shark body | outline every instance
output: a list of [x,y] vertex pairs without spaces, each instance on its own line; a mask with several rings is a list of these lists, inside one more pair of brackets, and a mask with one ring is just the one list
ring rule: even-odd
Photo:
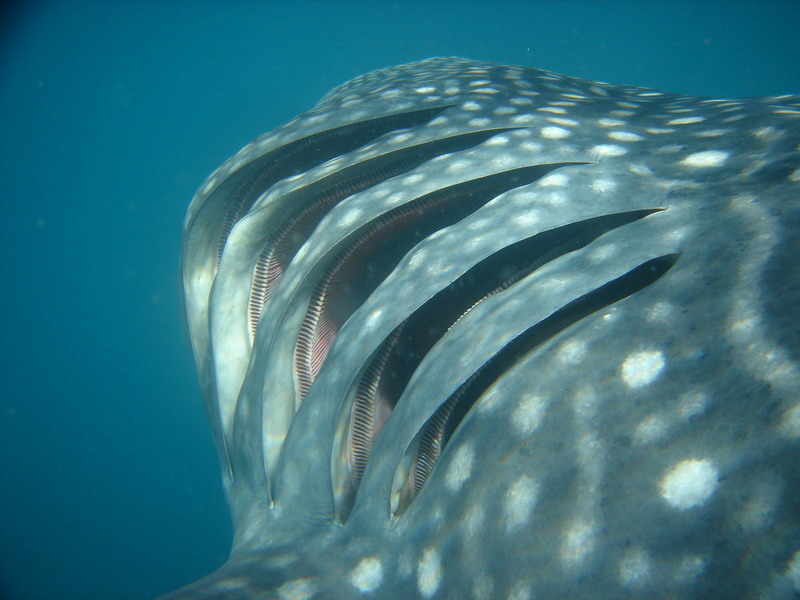
[[245,147],[209,177],[192,202],[186,220],[182,261],[185,310],[234,524],[234,544],[228,564],[167,598],[749,598],[795,598],[800,587],[800,96],[721,101],[592,82],[528,68],[439,57],[364,75],[331,91],[315,108]]

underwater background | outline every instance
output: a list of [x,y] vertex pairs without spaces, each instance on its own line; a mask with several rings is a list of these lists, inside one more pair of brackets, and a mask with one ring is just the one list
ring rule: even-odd
[[154,598],[209,573],[226,560],[231,534],[219,472],[179,304],[178,269],[182,219],[194,191],[214,168],[253,138],[308,109],[331,88],[360,73],[441,54],[531,66],[580,77],[711,97],[736,97],[800,93],[800,1],[720,1],[334,2],[182,2],[29,2],[5,3],[0,16],[0,249],[0,595],[1,599],[121,600]]

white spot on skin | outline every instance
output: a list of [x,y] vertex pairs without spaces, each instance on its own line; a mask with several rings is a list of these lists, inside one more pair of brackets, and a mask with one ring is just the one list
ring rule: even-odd
[[634,443],[637,445],[647,445],[663,437],[668,428],[668,424],[661,415],[655,414],[645,419],[638,424],[634,431]]
[[782,132],[779,130],[771,126],[766,126],[753,131],[752,135],[765,141],[769,141],[774,140],[782,136]]
[[683,558],[676,572],[675,577],[678,581],[687,582],[697,578],[704,572],[709,562],[707,558],[703,556],[690,555]]
[[452,160],[447,163],[446,169],[448,173],[456,174],[460,172],[474,167],[473,163],[469,161],[463,160]]
[[603,194],[611,192],[615,190],[617,186],[616,182],[606,179],[596,179],[591,184],[591,188],[594,192]]
[[536,109],[537,110],[543,112],[547,112],[557,114],[565,114],[566,110],[562,108],[558,107],[548,106],[549,107],[544,107]]
[[651,568],[651,563],[650,559],[644,550],[636,548],[628,552],[620,563],[619,572],[620,580],[623,585],[627,587],[637,587],[642,585],[647,582]]
[[532,226],[538,222],[541,217],[538,211],[534,210],[528,210],[527,212],[518,214],[513,216],[512,221],[513,223],[522,227],[528,227]]
[[665,360],[662,351],[643,351],[628,355],[624,361],[622,367],[622,378],[625,384],[631,388],[638,388],[650,384],[659,376],[665,365]]
[[567,531],[560,552],[561,559],[569,567],[574,567],[580,564],[589,553],[593,550],[595,543],[595,529],[594,525],[591,521],[581,520],[571,526]]
[[650,321],[665,322],[671,318],[674,313],[674,308],[669,302],[658,302],[653,305],[646,318]]
[[365,325],[364,325],[366,329],[371,329],[377,325],[382,315],[383,309],[378,309],[373,311],[366,320]]
[[363,211],[357,208],[352,208],[347,211],[340,217],[339,222],[342,227],[347,227],[353,224],[361,215]]
[[728,134],[731,130],[721,129],[717,129],[713,130],[710,130],[694,133],[695,136],[701,138],[707,138],[720,137]]
[[691,154],[684,158],[681,162],[682,165],[698,168],[717,167],[725,163],[728,157],[728,153],[720,151],[712,150]]
[[560,125],[573,127],[578,125],[578,122],[571,119],[565,118],[559,118],[554,117],[547,119],[556,125]]
[[618,119],[606,118],[602,118],[598,120],[598,125],[605,127],[610,127],[621,126],[626,125],[624,121]]
[[483,524],[485,517],[485,512],[480,504],[474,504],[469,509],[463,520],[464,528],[466,536],[470,539],[474,538]]
[[[381,96],[388,99],[392,99],[400,97],[403,93],[399,90],[395,89],[389,89],[381,92]],[[317,117],[321,119],[321,116]]]
[[501,115],[505,115],[514,114],[518,111],[514,107],[508,106],[501,106],[494,110],[494,114]]
[[569,364],[577,364],[581,362],[587,351],[586,343],[581,341],[569,340],[560,345],[557,351],[559,360]]
[[410,553],[407,549],[401,553],[397,563],[397,573],[400,577],[405,578],[411,575],[413,568],[413,558]]
[[204,185],[201,190],[201,194],[206,194],[216,185],[217,181],[216,177],[211,177]]
[[668,121],[666,125],[678,125],[698,123],[703,121],[705,119],[702,117],[695,116],[693,117],[686,117],[678,118]]
[[598,263],[606,261],[612,257],[617,253],[617,249],[616,245],[612,244],[605,244],[592,250],[590,256],[591,260]]
[[559,173],[551,174],[540,180],[539,185],[547,187],[563,187],[567,185],[568,179],[566,175]]
[[645,165],[641,164],[630,164],[627,169],[632,173],[643,176],[653,176],[651,169]]
[[[395,192],[397,193],[392,193],[387,196],[387,204],[390,205],[400,204],[407,199],[404,194],[400,192]],[[466,161],[455,161],[447,164],[455,170],[457,170],[459,166],[463,169],[466,169],[469,163]]]
[[632,142],[640,141],[644,139],[643,137],[637,134],[625,131],[613,131],[608,134],[609,138],[619,141],[623,141]]
[[541,396],[534,395],[526,397],[522,400],[512,414],[511,420],[511,424],[515,431],[523,437],[527,437],[540,426],[543,417],[547,406],[545,398]]
[[475,600],[489,600],[493,597],[492,594],[494,584],[490,577],[484,572],[480,572],[474,576],[472,588],[472,597]]
[[554,206],[561,206],[565,205],[568,201],[568,196],[564,193],[560,191],[555,191],[542,198],[542,201],[545,203]]
[[530,583],[523,581],[518,581],[511,589],[508,595],[507,600],[531,600],[531,588]]
[[680,418],[687,421],[692,418],[705,412],[708,403],[708,399],[706,394],[702,392],[695,392],[693,393],[689,393],[681,397],[678,407],[678,414]]
[[549,126],[542,128],[541,133],[542,137],[549,139],[562,139],[567,137],[571,135],[571,132],[561,127]]
[[530,141],[526,141],[520,144],[520,149],[530,153],[534,153],[542,151],[542,146],[536,142]]
[[517,115],[511,118],[512,123],[517,124],[527,124],[532,123],[536,121],[536,116],[529,114],[520,114],[522,115]]
[[647,133],[658,134],[664,134],[671,133],[675,131],[674,129],[662,128],[646,128]]
[[660,485],[660,491],[663,498],[674,508],[685,510],[705,503],[717,488],[719,481],[718,471],[711,462],[705,459],[698,460],[694,459],[687,459],[679,463],[662,478]]
[[[595,431],[587,431],[575,442],[578,464],[586,477],[597,481],[602,474],[605,455],[605,450],[603,442],[599,439]],[[596,412],[596,408],[593,404],[581,406],[576,402],[575,411],[576,415],[584,418],[588,421],[593,419]],[[584,393],[584,398],[587,399],[592,395]]]
[[382,579],[382,568],[380,560],[374,557],[369,557],[361,560],[355,569],[351,572],[350,580],[353,586],[363,593],[368,592],[372,592],[380,586]]
[[504,497],[504,513],[506,530],[510,531],[526,523],[529,519],[538,497],[538,484],[531,478],[524,475],[515,481],[507,491]]
[[438,522],[442,520],[444,516],[443,508],[440,502],[437,502],[430,505],[429,513],[431,522]]
[[406,142],[414,137],[411,133],[401,133],[394,135],[390,142],[396,145],[402,144]]
[[602,157],[609,157],[618,156],[626,154],[627,150],[617,145],[609,145],[603,144],[595,146],[591,149],[591,153],[597,156]]
[[744,115],[740,114],[736,115],[734,115],[730,117],[723,119],[723,123],[732,123],[740,120],[744,118]]
[[449,466],[449,468],[445,477],[445,482],[448,488],[453,492],[458,491],[470,475],[474,460],[474,451],[471,444],[465,444],[458,447]]
[[432,596],[437,590],[441,582],[442,570],[439,556],[435,549],[431,548],[424,549],[422,557],[419,562],[417,572],[417,582],[419,590],[423,597],[428,598]]
[[510,141],[508,137],[504,135],[497,135],[484,142],[484,146],[502,146],[507,145]]
[[662,439],[666,436],[670,429],[679,423],[687,421],[691,418],[705,411],[707,403],[706,395],[701,392],[693,392],[682,396],[673,410],[664,410],[656,412],[639,422],[635,428],[633,438],[634,443],[638,445],[647,445]]
[[408,263],[408,268],[416,269],[427,262],[427,252],[423,249],[419,249],[409,258]]
[[316,595],[318,590],[310,578],[303,579],[287,582],[275,591],[281,600],[308,600]]

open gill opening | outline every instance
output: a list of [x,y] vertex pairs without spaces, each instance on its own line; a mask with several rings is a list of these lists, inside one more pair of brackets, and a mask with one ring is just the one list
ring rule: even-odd
[[255,337],[258,321],[269,296],[282,277],[286,267],[315,228],[329,210],[347,197],[365,190],[398,175],[405,173],[436,157],[473,148],[491,137],[510,130],[506,128],[479,131],[449,137],[397,150],[345,168],[300,189],[289,193],[283,200],[291,203],[294,212],[270,234],[258,258],[253,273],[248,310],[251,340]]
[[[350,412],[346,436],[347,452],[338,451],[338,462],[346,462],[348,468],[347,481],[338,481],[336,488],[339,498],[337,504],[339,519],[346,518],[370,456],[373,444],[423,358],[457,320],[485,299],[508,288],[551,260],[586,246],[603,234],[662,210],[658,209],[645,209],[594,217],[541,232],[507,246],[478,262],[446,287],[430,298],[392,332],[368,361],[357,381],[354,393],[347,394],[352,403],[344,405],[344,410]],[[334,480],[343,478],[339,464],[334,462]],[[432,447],[437,439],[434,435],[428,442]]]
[[494,174],[436,190],[393,209],[366,225],[352,236],[354,240],[331,260],[313,292],[298,335],[294,360],[297,403],[301,403],[313,383],[338,331],[344,323],[396,266],[405,254],[425,237],[464,218],[502,193],[533,182],[560,167],[586,163],[554,163],[520,168]]
[[451,106],[444,106],[386,116],[350,124],[321,132],[286,144],[256,159],[244,169],[233,175],[239,181],[232,190],[226,187],[228,200],[221,222],[216,248],[218,266],[227,240],[235,224],[252,206],[261,193],[278,181],[308,170],[338,156],[348,153],[392,131],[420,126],[430,121]]
[[361,479],[372,449],[372,445],[383,423],[388,415],[379,414],[386,406],[372,401],[376,395],[381,375],[399,337],[403,328],[402,323],[386,339],[370,361],[359,383],[350,417],[348,462],[354,486]]
[[398,517],[405,511],[428,480],[433,469],[452,436],[479,397],[496,381],[534,349],[590,314],[634,294],[655,282],[673,266],[678,258],[678,254],[670,254],[648,260],[625,274],[574,300],[526,330],[511,341],[467,379],[435,412],[423,426],[407,449],[394,481],[392,493],[392,514]]

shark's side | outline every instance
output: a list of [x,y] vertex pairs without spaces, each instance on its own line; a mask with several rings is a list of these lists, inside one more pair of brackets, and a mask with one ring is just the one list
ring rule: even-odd
[[167,598],[505,598],[798,598],[800,582],[800,96],[725,100],[697,98],[576,79],[534,69],[438,57],[364,75],[332,91],[312,110],[248,145],[210,176],[194,198],[186,219],[182,261],[185,310],[236,533],[230,559],[221,569]]

